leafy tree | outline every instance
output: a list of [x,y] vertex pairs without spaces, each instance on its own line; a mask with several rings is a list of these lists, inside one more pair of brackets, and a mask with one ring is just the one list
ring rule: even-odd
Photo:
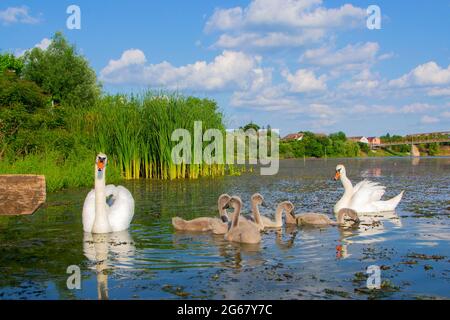
[[260,129],[260,127],[256,124],[252,122],[249,123],[243,127],[243,130],[246,131],[249,129],[252,129],[256,131],[257,133]]
[[344,156],[349,157],[355,157],[359,155],[359,153],[360,149],[358,144],[354,142],[350,141],[346,141],[345,144],[345,152]]
[[77,53],[75,47],[67,42],[62,33],[57,32],[54,36],[50,45],[46,50],[35,48],[25,53],[23,73],[24,78],[28,80],[33,81],[43,89],[47,93],[51,95],[53,100],[57,103],[64,103],[74,106],[83,106],[92,105],[98,97],[100,93],[100,88],[97,82],[95,71],[89,65],[88,61],[82,56]]
[[340,132],[330,134],[329,137],[331,139],[334,141],[344,141],[344,143],[347,139],[345,133],[341,131],[338,131]]
[[11,71],[18,75],[20,74],[23,68],[24,64],[22,59],[21,58],[17,58],[12,54],[7,53],[5,54],[0,54],[0,73],[2,74],[6,71]]
[[358,142],[358,147],[359,145],[360,150],[366,153],[369,153],[370,149],[369,145],[366,143],[364,143]]
[[437,143],[431,143],[429,144],[428,145],[428,153],[430,156],[434,156],[438,154],[439,152],[439,144]]
[[279,151],[280,155],[284,158],[291,158],[296,157],[293,152],[292,144],[290,143],[281,142],[279,146]]
[[23,105],[28,112],[31,112],[46,105],[48,98],[42,91],[42,89],[33,82],[19,78],[15,73],[7,73],[0,74],[0,109],[13,106],[18,104]]

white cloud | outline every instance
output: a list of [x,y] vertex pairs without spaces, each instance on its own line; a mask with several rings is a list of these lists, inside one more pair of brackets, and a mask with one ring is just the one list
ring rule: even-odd
[[130,49],[123,52],[119,60],[110,60],[108,64],[101,72],[102,75],[108,75],[113,73],[117,71],[128,67],[134,65],[143,65],[146,61],[145,54],[141,50],[137,49]]
[[267,86],[258,91],[239,91],[234,93],[230,102],[231,106],[262,110],[272,114],[276,113],[277,118],[285,118],[291,120],[300,117],[304,123],[314,127],[318,127],[329,126],[337,122],[336,111],[326,104],[302,102],[295,98],[288,95],[286,89],[282,84],[275,86]]
[[8,25],[17,23],[30,24],[35,24],[41,21],[39,20],[41,19],[31,16],[29,12],[29,8],[26,6],[21,6],[19,7],[9,7],[6,9],[2,11],[0,11],[0,22],[4,25]]
[[314,71],[305,69],[298,69],[295,74],[292,74],[288,71],[284,71],[282,74],[290,85],[290,92],[304,93],[314,91],[321,91],[326,90],[327,86],[326,87],[325,76],[316,77]]
[[408,73],[397,79],[391,80],[389,83],[390,86],[403,88],[417,85],[418,86],[441,85],[450,84],[450,64],[446,69],[440,67],[435,61],[431,61],[424,64],[418,66]]
[[46,50],[50,44],[51,44],[52,40],[47,38],[45,38],[40,41],[40,42],[35,45],[36,48],[39,48],[43,50]]
[[301,57],[299,61],[321,66],[334,66],[339,65],[339,66],[351,64],[367,64],[373,62],[379,50],[379,46],[378,43],[372,42],[368,42],[363,44],[348,45],[341,49],[334,51],[328,47],[324,47],[317,49],[313,49],[307,50]]
[[387,114],[392,115],[396,114],[398,115],[419,114],[423,113],[437,110],[438,108],[437,106],[426,103],[413,103],[409,104],[397,106],[391,105],[376,105],[378,104],[368,106],[359,104],[346,110],[350,114],[357,114],[355,113],[364,114]]
[[374,89],[378,88],[380,84],[380,83],[377,79],[371,80],[367,80],[363,79],[365,80],[358,80],[342,82],[338,87],[341,90],[345,90],[348,94],[359,95],[363,94],[367,95],[368,94]]
[[[43,50],[46,50],[50,44],[51,44],[52,40],[47,38],[43,38],[40,42],[34,45],[33,48],[39,48]],[[16,49],[14,50],[14,54],[16,57],[20,57],[24,55],[27,50],[31,50],[32,48],[28,49]]]
[[246,89],[251,87],[262,81],[263,77],[267,76],[267,71],[259,66],[261,59],[259,56],[251,56],[241,52],[231,51],[224,51],[210,62],[200,61],[182,66],[177,67],[165,61],[158,64],[147,64],[145,56],[141,50],[135,49],[131,49],[125,51],[119,60],[110,60],[107,66],[100,71],[100,79],[106,83],[119,84],[134,84],[165,87],[171,89],[217,90],[240,89]]
[[236,7],[231,9],[217,9],[207,22],[205,28],[208,32],[216,30],[221,31],[231,30],[246,27],[264,26],[306,28],[330,28],[342,26],[354,26],[355,23],[364,22],[366,15],[365,9],[352,6],[351,4],[346,4],[338,8],[329,9],[322,6],[322,0],[253,0],[247,8]]
[[450,87],[446,88],[438,88],[434,87],[436,88],[430,88],[427,93],[430,96],[450,96]]
[[291,120],[294,119],[301,119],[302,123],[311,127],[326,126],[330,126],[336,122],[337,118],[335,110],[328,105],[320,102],[315,102],[315,98],[299,100],[297,96],[290,94],[290,86],[287,82],[275,85],[271,82],[271,77],[264,77],[265,81],[260,83],[260,86],[247,90],[243,90],[234,92],[230,101],[230,105],[236,107],[260,110],[273,114],[275,113],[279,117]]
[[309,109],[312,114],[317,117],[323,119],[331,117],[337,112],[330,107],[330,106],[324,104],[320,104],[314,103],[316,104],[310,104]]
[[280,86],[266,86],[258,90],[242,91],[238,91],[234,92],[230,100],[230,105],[235,107],[239,107],[252,108],[262,109],[266,111],[285,111],[291,109],[295,107],[297,103],[294,99],[286,95],[285,94],[284,89]]
[[392,52],[388,52],[390,53],[386,53],[379,56],[378,59],[378,60],[382,61],[380,60],[385,60],[393,58],[396,55]]
[[222,34],[213,46],[213,47],[226,48],[246,48],[244,47],[263,48],[288,47],[295,47],[304,45],[304,44],[318,41],[323,38],[325,34],[324,30],[318,29],[311,29],[296,33],[270,32],[264,33],[250,32],[246,32],[235,35],[226,34]]
[[209,33],[215,31],[224,32],[213,47],[228,48],[238,48],[242,46],[259,48],[272,47],[294,47],[303,45],[308,42],[314,42],[324,37],[332,29],[343,27],[365,26],[365,20],[366,14],[365,9],[346,4],[338,8],[329,9],[323,6],[321,0],[254,0],[246,7],[236,7],[229,9],[216,9],[212,16],[208,19],[205,25],[205,32]]
[[424,124],[434,124],[439,122],[439,119],[438,118],[426,115],[421,118],[421,123]]
[[415,103],[411,104],[405,105],[400,108],[400,113],[408,114],[409,113],[422,113],[428,111],[434,110],[436,107],[432,105],[425,103]]
[[225,31],[223,30],[228,30],[240,27],[243,19],[243,11],[241,7],[236,7],[229,9],[216,9],[214,13],[208,20],[205,26],[205,31],[210,32],[216,30]]
[[381,85],[381,81],[378,74],[373,74],[369,68],[365,68],[351,78],[351,80],[341,82],[337,87],[340,94],[355,96],[358,95],[369,95],[373,93],[375,89],[378,89]]
[[363,43],[349,44],[341,48],[337,49],[331,46],[326,46],[319,48],[306,50],[300,57],[299,61],[303,64],[308,64],[322,68],[327,71],[327,80],[330,81],[336,80],[335,91],[330,91],[329,94],[342,99],[347,97],[366,96],[372,96],[384,84],[378,73],[374,73],[371,69],[380,58],[378,55],[380,48],[379,44],[375,42],[367,42]]

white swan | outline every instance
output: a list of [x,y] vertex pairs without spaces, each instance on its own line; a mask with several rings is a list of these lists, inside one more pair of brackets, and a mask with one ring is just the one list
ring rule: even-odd
[[83,229],[85,232],[100,233],[119,232],[128,229],[134,214],[134,200],[130,192],[124,187],[111,185],[105,186],[105,180],[107,160],[107,156],[103,154],[98,154],[96,159],[95,168],[95,188],[89,192],[85,200],[83,208],[82,217]]
[[353,187],[352,183],[347,177],[344,165],[340,164],[336,168],[335,180],[340,179],[344,187],[345,191],[341,199],[336,204],[334,207],[334,213],[337,214],[341,208],[349,208],[359,213],[385,212],[390,211],[394,211],[403,196],[404,191],[393,198],[385,201],[380,200],[385,192],[385,187],[373,182],[366,180],[361,181]]

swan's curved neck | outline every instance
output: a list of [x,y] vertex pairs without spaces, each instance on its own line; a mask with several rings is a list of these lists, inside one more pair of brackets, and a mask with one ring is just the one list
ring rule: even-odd
[[345,191],[344,192],[343,198],[346,197],[351,197],[353,193],[353,187],[351,182],[348,178],[345,173],[342,173],[340,177],[340,179],[344,188]]
[[276,224],[281,224],[282,222],[283,205],[281,204],[280,203],[277,207],[275,215],[275,220]]
[[227,210],[223,208],[224,204],[223,203],[219,201],[218,203],[218,207],[219,215],[220,217],[225,216],[228,218],[228,214]]
[[241,205],[240,203],[236,203],[234,208],[233,217],[231,228],[236,228],[238,226],[240,213],[241,209]]
[[338,213],[337,218],[337,222],[340,226],[341,225],[344,223],[344,219],[345,213],[343,210],[341,210]]
[[296,219],[294,214],[290,212],[286,212],[285,217],[287,225],[288,224],[297,224]]
[[93,226],[92,231],[94,233],[106,233],[111,232],[111,228],[109,222],[106,210],[106,204],[105,183],[105,179],[106,167],[102,171],[98,171],[98,168],[96,164],[95,169],[95,217]]
[[252,201],[252,210],[255,222],[257,224],[261,226],[263,224],[262,222],[260,213],[258,203],[257,205],[256,201]]

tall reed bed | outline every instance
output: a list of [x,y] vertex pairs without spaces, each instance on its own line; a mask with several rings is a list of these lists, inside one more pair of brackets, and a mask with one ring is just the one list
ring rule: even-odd
[[84,136],[97,151],[106,153],[111,161],[112,165],[120,169],[125,179],[148,178],[162,179],[195,178],[202,176],[219,176],[225,174],[225,167],[221,164],[174,164],[171,156],[172,148],[178,143],[170,140],[173,131],[180,128],[188,130],[194,138],[194,121],[202,121],[204,131],[210,128],[218,129],[224,131],[223,118],[215,101],[173,94],[147,92],[145,94],[130,96],[121,95],[107,96],[102,99],[94,106],[87,110],[76,111],[73,121],[72,126],[80,132],[80,136]]

